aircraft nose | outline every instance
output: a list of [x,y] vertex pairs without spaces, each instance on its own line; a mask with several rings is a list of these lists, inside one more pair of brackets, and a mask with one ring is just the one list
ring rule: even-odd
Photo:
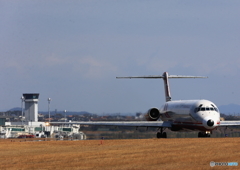
[[214,125],[214,121],[211,119],[210,118],[207,122],[207,124],[210,128],[211,127]]

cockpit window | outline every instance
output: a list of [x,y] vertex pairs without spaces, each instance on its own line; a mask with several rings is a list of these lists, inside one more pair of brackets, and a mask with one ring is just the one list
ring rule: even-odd
[[198,106],[200,107],[195,108],[194,111],[195,113],[199,111],[214,111],[219,112],[217,108],[215,106],[211,104],[213,106],[211,107],[202,107],[202,103],[201,105]]
[[212,104],[211,104],[216,112],[219,112],[219,110]]

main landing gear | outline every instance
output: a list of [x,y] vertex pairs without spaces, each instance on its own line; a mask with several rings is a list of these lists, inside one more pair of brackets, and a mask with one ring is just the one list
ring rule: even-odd
[[158,131],[157,133],[157,138],[167,138],[167,133],[165,132],[163,132],[163,128],[161,128],[159,133]]
[[198,135],[199,138],[204,137],[210,137],[210,132],[199,132]]

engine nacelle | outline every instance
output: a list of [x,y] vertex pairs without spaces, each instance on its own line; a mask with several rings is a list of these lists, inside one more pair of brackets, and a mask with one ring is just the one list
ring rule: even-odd
[[150,108],[152,109],[148,110],[147,114],[145,116],[146,120],[149,121],[157,121],[159,119],[160,115],[160,113],[159,109],[155,108]]

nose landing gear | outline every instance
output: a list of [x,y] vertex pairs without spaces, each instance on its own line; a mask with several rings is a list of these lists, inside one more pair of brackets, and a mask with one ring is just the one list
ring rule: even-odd
[[210,137],[210,135],[211,137],[210,132],[206,131],[208,132],[199,132],[198,135],[199,138],[204,137]]

